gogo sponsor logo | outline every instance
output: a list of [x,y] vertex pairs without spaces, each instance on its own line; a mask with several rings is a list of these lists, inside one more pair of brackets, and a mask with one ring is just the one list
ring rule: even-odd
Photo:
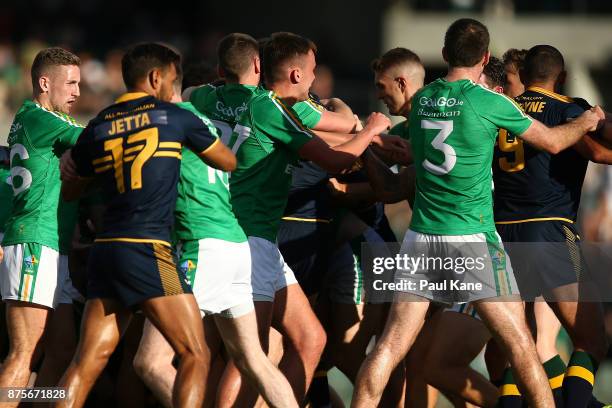
[[450,98],[440,97],[436,99],[423,96],[419,99],[419,103],[421,106],[432,107],[430,108],[437,107],[450,107],[459,106],[463,105],[463,101],[459,100],[455,98]]

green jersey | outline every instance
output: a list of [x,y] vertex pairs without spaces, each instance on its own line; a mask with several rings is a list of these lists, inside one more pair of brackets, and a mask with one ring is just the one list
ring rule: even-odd
[[[175,211],[175,235],[178,240],[197,240],[207,238],[214,238],[234,242],[246,242],[246,237],[231,209],[230,200],[228,174],[205,164],[193,151],[184,147],[182,151],[182,155],[178,193]],[[218,137],[217,130],[208,118],[201,113],[189,102],[184,102],[177,105],[196,114],[206,124],[213,135]]]
[[234,211],[247,236],[256,236],[275,242],[280,221],[284,211],[291,182],[291,172],[298,159],[298,150],[314,136],[296,116],[296,111],[286,106],[271,90],[259,93],[251,99],[234,130],[230,144],[238,159],[238,164],[230,179],[230,189]]
[[409,128],[416,172],[416,196],[410,229],[418,232],[441,235],[463,235],[495,231],[493,216],[491,187],[492,183],[491,166],[495,142],[499,128],[507,129],[512,135],[522,135],[533,122],[511,99],[487,89],[469,80],[449,82],[444,79],[438,79],[425,87],[414,96]]
[[217,128],[222,142],[226,145],[229,144],[234,127],[238,121],[240,115],[246,111],[248,102],[257,94],[266,91],[259,87],[232,83],[218,86],[209,84],[196,88],[192,93],[190,97],[190,101],[197,110],[203,113],[210,118]]
[[5,224],[10,216],[12,208],[12,203],[13,193],[10,176],[10,171],[8,167],[0,166],[0,203],[2,203],[0,206],[0,233],[3,233],[5,230]]
[[405,120],[392,127],[388,133],[391,135],[394,135],[399,136],[404,139],[408,141],[410,140],[409,129],[409,124],[408,120]]
[[8,136],[11,161],[11,180],[13,191],[13,210],[7,222],[5,234],[2,244],[5,246],[23,243],[38,243],[58,251],[63,254],[69,251],[77,213],[77,203],[66,203],[60,197],[61,184],[59,168],[59,159],[64,151],[75,144],[83,128],[68,115],[48,110],[33,101],[26,100],[17,113]]

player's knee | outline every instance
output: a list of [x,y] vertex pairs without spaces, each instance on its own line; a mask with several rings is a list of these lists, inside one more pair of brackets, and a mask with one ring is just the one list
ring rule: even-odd
[[316,327],[312,327],[302,333],[297,339],[293,339],[293,343],[300,354],[304,354],[314,356],[318,358],[322,355],[324,349],[327,341],[327,336],[324,330],[319,323]]
[[439,384],[440,376],[444,375],[445,371],[445,367],[443,362],[439,359],[433,358],[429,358],[425,364],[422,368],[423,377],[426,383],[431,385],[435,387]]

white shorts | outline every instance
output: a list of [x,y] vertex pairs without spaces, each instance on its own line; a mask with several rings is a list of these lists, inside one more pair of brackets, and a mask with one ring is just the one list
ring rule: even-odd
[[403,288],[401,291],[418,295],[439,303],[451,305],[456,302],[462,303],[484,299],[503,298],[514,299],[519,293],[510,260],[496,231],[466,235],[440,235],[426,234],[408,230],[405,235],[400,252],[401,257],[406,256],[417,262],[407,269],[398,268],[395,278],[395,283]]
[[34,303],[51,308],[56,308],[58,304],[72,304],[74,300],[82,299],[80,293],[73,287],[69,273],[68,264],[68,257],[48,247],[34,243],[24,243],[3,247],[4,257],[0,266],[0,292],[3,300],[15,300]]
[[183,242],[178,245],[179,266],[188,278],[198,305],[203,315],[218,314],[230,318],[236,318],[254,310],[251,285],[251,259],[249,245],[246,241],[241,243],[232,242],[213,238],[206,238],[196,241],[189,241]]
[[286,263],[276,244],[259,237],[249,236],[248,241],[251,253],[252,271],[251,278],[254,301],[264,301],[273,302],[275,297],[275,293],[284,288],[293,284],[297,284],[297,281],[292,270]]

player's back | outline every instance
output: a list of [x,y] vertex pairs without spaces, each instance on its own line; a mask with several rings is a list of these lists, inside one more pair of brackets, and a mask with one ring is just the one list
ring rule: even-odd
[[[555,217],[575,221],[580,200],[580,194],[588,161],[573,149],[567,149],[555,155],[534,148],[524,143],[508,132],[501,130],[495,152],[493,164],[495,187],[495,195],[494,204],[496,221],[500,222]],[[515,99],[529,115],[551,127],[563,124],[570,120],[579,116],[584,110],[570,98],[540,88],[532,87]]]
[[499,127],[505,124],[522,134],[532,122],[505,96],[495,93],[469,80],[449,81],[438,79],[425,87],[415,95],[409,123],[410,138],[415,161],[417,191],[411,228],[419,232],[432,234],[455,235],[470,234],[494,230],[491,190],[491,172],[490,167],[493,155],[494,141]]
[[203,151],[216,140],[193,113],[167,102],[161,101],[143,93],[130,93],[123,96],[114,104],[105,109],[91,121],[71,153],[80,174],[95,175],[105,193],[107,206],[102,232],[98,236],[98,240],[157,240],[169,243],[178,183],[182,144],[187,141],[196,151]]
[[259,87],[234,83],[226,84],[208,84],[195,89],[190,96],[190,101],[196,109],[209,117],[216,126],[222,141],[225,145],[229,145],[233,129],[242,113],[246,111],[248,102],[256,95],[263,90]]

